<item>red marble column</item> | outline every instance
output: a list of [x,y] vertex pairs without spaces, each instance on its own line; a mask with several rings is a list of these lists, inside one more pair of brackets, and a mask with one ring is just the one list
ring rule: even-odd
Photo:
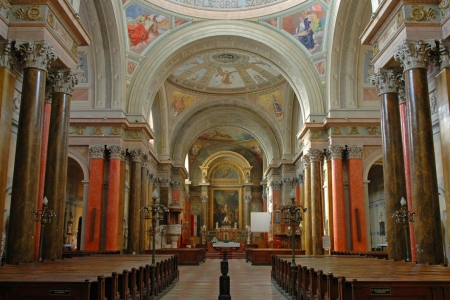
[[[9,156],[11,135],[12,119],[14,107],[14,96],[16,77],[11,71],[12,70],[10,53],[11,49],[11,41],[4,41],[0,46],[0,52],[3,60],[3,65],[0,69],[0,129],[0,141],[2,141],[0,144],[0,208],[4,209],[8,174]],[[0,232],[3,232],[4,215],[3,210],[0,214]]]
[[134,253],[138,254],[140,250],[139,240],[140,236],[140,231],[141,217],[140,213],[141,203],[140,201],[141,197],[141,175],[142,153],[142,149],[133,149],[129,151],[131,156],[130,179],[130,196],[129,200],[128,223],[128,243],[127,252],[130,254]]
[[68,69],[66,70],[60,70],[49,74],[49,84],[53,87],[52,100],[52,104],[48,137],[47,157],[46,161],[44,195],[48,200],[48,206],[56,215],[50,226],[45,227],[43,246],[43,257],[46,259],[60,259],[62,256],[62,249],[65,225],[64,218],[57,216],[63,216],[65,212],[66,186],[67,180],[68,144],[69,133],[70,107],[71,94],[74,86],[78,83],[74,73]]
[[433,134],[430,109],[427,73],[428,56],[432,46],[421,41],[410,43],[405,41],[394,54],[395,59],[402,62],[404,69],[405,84],[408,118],[408,123],[410,147],[411,187],[413,207],[416,215],[414,223],[415,236],[418,247],[416,254],[418,263],[440,264],[444,262],[442,234],[438,192]]
[[333,221],[333,230],[334,234],[333,241],[335,251],[347,251],[347,234],[346,225],[347,223],[345,207],[344,184],[342,158],[344,147],[339,145],[330,145],[329,149],[331,157],[332,179],[332,189]]
[[124,247],[125,249],[124,242],[124,210],[125,194],[126,172],[126,158],[125,154],[121,157],[120,168],[120,174],[119,205],[119,218],[118,235],[119,233],[117,248],[120,249],[120,250],[122,254]]
[[304,188],[305,192],[304,193],[305,197],[304,206],[307,210],[304,215],[304,230],[303,234],[305,238],[305,255],[312,255],[313,251],[312,232],[312,216],[311,209],[312,211],[311,198],[311,170],[310,159],[308,155],[304,155],[302,159],[305,167],[304,172]]
[[103,201],[104,175],[104,147],[100,145],[89,146],[90,158],[90,178],[88,196],[88,207],[86,219],[86,229],[85,250],[100,250],[101,235],[102,205]]
[[[407,111],[406,102],[404,96],[404,90],[402,100],[399,104],[400,117],[401,123],[402,135],[403,157],[406,188],[407,204],[409,210],[414,211],[412,202],[411,185],[410,157],[409,154],[409,135],[407,121]],[[411,221],[409,224],[409,229],[411,249],[411,253],[412,261],[417,261],[415,236],[414,229],[414,225]]]
[[324,255],[323,242],[322,238],[323,236],[323,209],[322,186],[323,186],[321,178],[322,169],[321,168],[321,161],[323,157],[322,150],[318,149],[309,149],[308,154],[311,164],[311,208],[310,212],[312,220],[311,224],[312,240],[312,245],[313,255]]
[[105,251],[115,251],[120,250],[119,245],[119,236],[123,234],[119,230],[119,226],[122,221],[120,218],[120,201],[121,179],[121,166],[125,151],[121,145],[112,145],[108,147],[110,155],[109,169],[108,188],[106,211],[106,219],[105,242]]
[[16,44],[17,55],[24,64],[20,115],[18,127],[12,191],[11,199],[10,214],[6,259],[7,264],[34,261],[35,221],[32,217],[32,212],[36,210],[39,190],[40,162],[40,156],[42,141],[42,128],[45,94],[45,84],[47,73],[47,67],[56,57],[54,49],[46,42],[35,43],[31,42],[22,44]]
[[350,213],[351,227],[351,238],[353,251],[367,251],[366,216],[365,212],[364,195],[363,179],[362,156],[362,147],[358,146],[350,146],[348,149],[348,170],[349,192]]

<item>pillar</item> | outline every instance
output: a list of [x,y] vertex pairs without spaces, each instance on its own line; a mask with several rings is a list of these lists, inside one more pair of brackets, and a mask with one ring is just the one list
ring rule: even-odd
[[332,189],[333,221],[333,230],[334,234],[333,238],[334,248],[335,251],[347,251],[347,236],[346,223],[347,225],[345,206],[344,186],[342,156],[344,147],[340,145],[329,145],[329,151],[331,156],[332,182]]
[[46,41],[41,42],[30,42],[22,44],[16,44],[17,55],[20,56],[20,61],[24,63],[23,70],[23,81],[17,138],[11,201],[6,260],[8,264],[33,261],[34,257],[35,223],[32,213],[36,208],[39,189],[40,163],[40,157],[42,141],[42,132],[43,112],[45,96],[45,84],[47,73],[47,67],[56,57],[55,51]]
[[130,176],[130,193],[129,200],[128,223],[128,245],[127,249],[129,254],[138,254],[140,250],[139,240],[140,236],[140,226],[141,220],[140,209],[141,201],[140,203],[141,195],[141,175],[142,153],[142,149],[133,149],[129,151],[131,157]]
[[[297,204],[303,206],[301,207],[305,207],[304,201],[305,203],[304,182],[304,171],[303,169],[299,175],[298,173],[297,180],[297,188],[298,192],[297,197]],[[302,230],[301,234],[300,249],[304,249],[305,243],[305,236],[304,232],[305,224],[305,219],[306,213],[307,212],[303,213],[303,219],[301,223]]]
[[125,216],[124,212],[125,196],[126,188],[125,190],[126,176],[126,154],[125,152],[121,155],[120,168],[120,178],[119,201],[119,220],[118,233],[119,235],[117,248],[122,251],[121,252],[122,254],[123,249],[126,248],[126,244],[124,244],[124,220]]
[[250,227],[250,208],[251,196],[244,196],[244,223],[242,227],[245,228],[245,226],[249,225]]
[[89,180],[82,180],[83,186],[83,206],[82,213],[81,232],[81,238],[80,245],[81,249],[79,250],[85,250],[85,244],[87,233],[86,235],[87,221],[86,223],[88,212],[88,206],[89,186]]
[[322,198],[321,161],[323,155],[320,149],[308,149],[308,155],[310,159],[311,169],[311,208],[310,212],[311,216],[312,249],[312,255],[324,255],[322,236],[323,238],[323,202]]
[[327,227],[327,231],[330,241],[330,248],[328,253],[325,254],[330,254],[331,252],[334,248],[334,233],[333,224],[334,220],[333,215],[333,205],[334,201],[333,200],[332,167],[332,158],[330,152],[331,151],[326,151],[326,181],[327,191],[326,198],[328,202],[327,212],[328,218]]
[[304,190],[305,198],[304,206],[307,210],[304,215],[304,221],[305,219],[304,227],[304,231],[303,235],[305,236],[305,255],[312,255],[313,251],[312,244],[313,246],[312,239],[312,219],[311,214],[312,216],[311,209],[312,211],[311,204],[311,170],[310,159],[308,155],[304,155],[302,158],[304,165]]
[[[142,156],[141,173],[141,189],[140,208],[147,206],[148,192],[148,178],[147,176],[149,171],[148,171],[150,159],[147,153]],[[140,217],[141,219],[139,230],[139,254],[145,254],[145,246],[146,234],[145,221],[141,213]]]
[[363,180],[362,157],[362,146],[348,146],[348,172],[349,194],[350,223],[351,229],[351,233],[352,251],[367,251],[367,241],[365,212]]
[[120,196],[121,184],[121,165],[122,159],[125,154],[125,151],[121,145],[112,145],[107,148],[110,154],[110,156],[108,186],[108,190],[106,210],[106,219],[105,242],[105,251],[115,251],[120,250],[119,245],[119,236],[123,234],[119,230],[119,226],[122,221],[120,218]]
[[395,59],[402,62],[404,69],[405,84],[408,118],[408,122],[410,149],[409,147],[411,174],[411,193],[414,211],[416,215],[414,226],[415,238],[418,245],[417,253],[417,262],[422,263],[438,264],[443,263],[443,246],[441,232],[440,215],[434,146],[430,109],[427,78],[427,60],[432,46],[421,41],[410,43],[405,41],[394,54]]
[[282,197],[281,203],[285,205],[289,205],[291,203],[290,194],[292,190],[294,187],[295,179],[293,178],[283,178],[282,183],[282,188],[281,199]]
[[104,171],[104,145],[95,145],[89,147],[90,159],[90,177],[87,208],[86,225],[85,250],[100,250],[101,234],[101,224],[103,203]]
[[[9,161],[10,141],[11,135],[12,119],[14,107],[13,103],[14,98],[15,84],[16,80],[15,76],[11,71],[13,67],[11,64],[12,60],[11,53],[11,41],[5,41],[0,44],[0,90],[0,140],[2,141],[0,144],[0,208],[5,208],[5,201],[7,181],[7,176]],[[0,232],[3,232],[4,216],[4,212],[1,210],[0,217]]]
[[[202,202],[201,211],[201,221],[197,220],[198,223],[201,224],[208,224],[207,207],[208,198],[209,184],[207,185],[203,185],[201,188],[201,204]],[[215,224],[212,224],[212,228],[215,228]],[[195,224],[191,224],[191,228],[193,225]],[[213,222],[213,220],[210,221]]]
[[70,68],[66,70],[60,70],[49,74],[50,82],[53,88],[52,103],[48,136],[47,158],[51,158],[46,160],[44,195],[48,200],[48,206],[56,215],[50,226],[45,226],[43,250],[44,259],[61,259],[65,225],[63,216],[65,212],[66,189],[67,177],[68,145],[70,113],[70,104],[71,96],[74,86],[79,82]]
[[[404,167],[401,126],[401,122],[398,101],[398,90],[402,82],[398,75],[391,70],[381,70],[372,77],[372,81],[377,86],[381,103],[381,125],[382,131],[383,153],[384,187],[386,206],[386,215],[391,216],[401,207],[400,200],[402,197],[406,197],[406,187]],[[407,250],[405,244],[405,238],[403,224],[396,224],[396,220],[389,216],[386,220],[386,227],[389,259],[398,260],[405,259]]]

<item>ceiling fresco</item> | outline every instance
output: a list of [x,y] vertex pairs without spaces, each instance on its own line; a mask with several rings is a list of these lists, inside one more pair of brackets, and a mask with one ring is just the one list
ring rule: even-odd
[[213,93],[242,93],[255,91],[272,88],[286,81],[281,74],[268,62],[259,57],[242,52],[236,51],[224,51],[208,53],[192,58],[182,65],[175,69],[169,77],[168,80],[177,85],[181,85],[195,91]]

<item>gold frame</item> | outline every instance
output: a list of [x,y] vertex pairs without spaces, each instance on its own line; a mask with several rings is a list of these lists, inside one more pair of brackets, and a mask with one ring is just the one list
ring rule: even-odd
[[[243,219],[243,207],[242,188],[234,187],[229,187],[227,188],[213,188],[210,190],[209,205],[209,222],[210,228],[216,228],[215,224],[216,220],[214,218],[214,201],[216,192],[218,193],[223,192],[221,193],[226,192],[237,191],[238,193],[238,201],[239,213],[237,229],[242,229]],[[232,229],[234,226],[234,224],[231,224]],[[218,226],[221,226],[220,222]]]

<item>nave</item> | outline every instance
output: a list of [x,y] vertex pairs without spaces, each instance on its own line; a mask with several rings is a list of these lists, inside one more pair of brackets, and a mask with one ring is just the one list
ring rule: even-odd
[[[242,259],[228,259],[229,268],[231,299],[236,300],[250,300],[254,299],[277,300],[282,300],[286,299],[276,288],[272,283],[270,276],[271,266],[253,266]],[[198,299],[207,300],[214,299],[218,299],[219,293],[220,264],[221,260],[217,259],[206,259],[206,261],[198,266],[190,266],[180,265],[179,268],[180,279],[170,291],[160,299],[167,300],[172,300],[187,299],[191,300]]]

